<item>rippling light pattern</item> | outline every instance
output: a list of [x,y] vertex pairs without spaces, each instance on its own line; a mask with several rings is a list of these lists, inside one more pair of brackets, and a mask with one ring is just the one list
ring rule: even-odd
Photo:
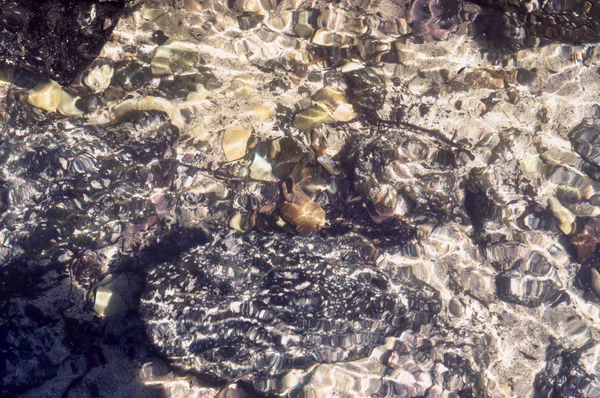
[[0,0],[0,396],[125,397],[599,397],[600,269],[600,49],[599,1],[502,2],[493,0],[272,1],[268,0],[24,1]]

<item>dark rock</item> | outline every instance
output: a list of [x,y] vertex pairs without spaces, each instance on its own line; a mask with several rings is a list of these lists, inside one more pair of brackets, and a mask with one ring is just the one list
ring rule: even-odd
[[69,84],[98,54],[114,28],[125,5],[125,1],[69,0],[46,1],[28,0],[21,1],[1,0],[0,6],[0,64],[24,69],[31,72],[49,77],[64,85]]
[[[0,214],[0,223],[8,227],[4,244],[0,252],[0,271],[16,272],[15,277],[36,284],[28,275],[37,275],[39,267],[44,268],[43,258],[49,265],[58,264],[57,257],[69,249],[78,257],[88,250],[94,250],[113,244],[118,236],[126,242],[121,248],[128,251],[146,241],[140,236],[152,231],[147,237],[151,240],[154,233],[168,232],[159,221],[169,197],[154,203],[149,193],[155,188],[171,184],[173,165],[164,156],[167,149],[179,135],[178,130],[171,125],[167,116],[159,112],[133,112],[125,116],[122,123],[102,129],[89,129],[73,126],[65,131],[59,123],[49,120],[37,126],[32,124],[26,131],[19,119],[7,126],[9,138],[2,143],[11,156],[3,158],[0,167],[15,178],[2,184],[5,211]],[[93,283],[107,271],[104,267],[105,260],[94,259],[93,254],[80,257],[73,269],[75,277],[83,284]],[[17,131],[29,132],[25,141],[13,133]],[[28,266],[12,265],[19,262]],[[64,269],[64,265],[57,265],[58,269]]]
[[101,97],[96,95],[90,95],[77,100],[76,104],[77,108],[87,113],[93,112],[101,106],[103,105]]
[[213,242],[186,252],[177,259],[149,268],[147,284],[142,296],[141,310],[151,342],[178,367],[220,380],[278,375],[292,368],[305,368],[313,363],[326,363],[351,360],[368,356],[371,350],[384,342],[387,336],[397,336],[403,331],[431,322],[434,315],[440,311],[439,293],[422,283],[406,284],[393,292],[389,277],[361,261],[352,263],[341,260],[342,252],[353,249],[338,239],[266,237],[252,234],[247,236],[224,236]]
[[365,111],[369,111],[373,112],[378,110],[383,106],[387,93],[384,79],[371,68],[365,68],[349,72],[345,75],[348,86],[348,101],[354,105],[358,110]]
[[[546,351],[546,365],[544,369],[536,375],[534,383],[535,390],[533,396],[534,398],[557,397],[564,397],[583,398],[589,396],[593,396],[587,394],[594,392],[594,389],[586,390],[594,382],[594,378],[586,372],[584,368],[580,363],[581,352],[565,349],[555,342],[548,347]],[[595,388],[595,392],[599,391]]]
[[577,275],[578,277],[578,285],[586,291],[586,298],[593,301],[597,301],[600,300],[600,257],[596,256],[584,263],[580,268]]
[[165,43],[169,38],[162,30],[158,30],[153,33],[153,40],[156,44],[161,45]]
[[584,161],[591,164],[595,169],[600,168],[600,118],[595,118],[590,120],[585,120],[570,132],[569,136],[574,151],[578,153]]
[[483,9],[475,21],[475,26],[478,33],[482,35],[482,44],[515,49],[535,46],[546,41],[551,41],[580,44],[600,41],[600,2],[596,0],[578,0],[571,2],[552,2],[540,4],[524,0],[513,2],[509,2],[502,0],[475,0],[474,3],[480,5]]
[[505,272],[507,273],[498,274],[496,278],[497,294],[500,299],[510,303],[514,303],[530,307],[537,307],[544,303],[552,304],[560,299],[562,291],[552,280],[534,280],[536,279],[527,280],[524,275],[517,272]]
[[[350,178],[354,184],[354,188],[361,196],[372,219],[377,223],[384,222],[399,218],[411,224],[418,219],[422,220],[428,217],[435,219],[467,218],[462,205],[464,201],[461,179],[457,177],[453,171],[457,166],[457,157],[455,152],[434,136],[430,137],[403,129],[389,128],[382,131],[375,130],[370,137],[358,138],[349,145]],[[390,176],[409,172],[405,170],[414,170],[414,183],[409,186],[394,180]],[[396,173],[391,171],[395,167],[404,167],[405,171]],[[424,174],[419,174],[420,167],[429,170]]]
[[517,81],[520,85],[527,86],[531,84],[535,81],[536,73],[535,69],[528,70],[528,69],[519,68],[517,71]]
[[[473,369],[474,367],[469,360],[462,357],[454,353],[449,352],[443,355],[443,363],[449,370],[444,387],[448,389],[458,389],[458,397],[470,398],[481,397],[483,398],[488,396],[484,386],[484,380],[480,374]],[[451,386],[451,380],[455,382],[454,378],[458,378],[462,382],[457,386]]]

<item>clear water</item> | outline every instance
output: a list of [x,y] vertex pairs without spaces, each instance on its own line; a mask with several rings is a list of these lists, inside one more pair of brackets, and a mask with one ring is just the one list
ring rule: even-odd
[[[495,2],[414,1],[340,2],[197,1],[129,3],[95,59],[73,66],[68,74],[56,68],[44,73],[27,58],[36,46],[24,45],[25,58],[3,55],[0,112],[2,123],[0,154],[0,391],[7,396],[110,396],[505,397],[600,397],[598,354],[600,278],[600,134],[599,3],[525,2],[510,6]],[[4,1],[1,39],[8,44],[32,5]],[[78,15],[90,27],[106,12],[99,5]]]

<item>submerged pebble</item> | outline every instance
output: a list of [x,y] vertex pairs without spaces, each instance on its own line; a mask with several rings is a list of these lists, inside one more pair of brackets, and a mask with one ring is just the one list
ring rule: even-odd
[[116,278],[112,275],[108,275],[92,290],[93,310],[99,315],[103,317],[108,317],[118,315],[124,313],[130,309],[124,297],[118,291],[122,290],[127,283],[125,276],[119,276]]
[[38,85],[28,93],[28,101],[31,105],[49,112],[53,112],[57,110],[62,98],[62,87],[57,83],[52,81]]
[[321,89],[314,94],[312,98],[313,103],[319,105],[321,108],[326,109],[333,119],[339,122],[347,122],[353,119],[355,115],[352,105],[346,102],[344,95],[340,92],[329,89]]
[[109,86],[111,82],[113,76],[114,70],[112,66],[108,64],[104,64],[95,67],[91,69],[83,79],[84,84],[91,90],[93,94],[100,94],[104,92]]
[[250,176],[252,179],[270,182],[272,181],[276,181],[276,179],[272,173],[272,167],[270,163],[262,156],[256,153],[252,162],[249,169],[250,171]]
[[227,127],[223,135],[222,146],[227,161],[232,161],[237,160],[245,156],[247,149],[246,149],[248,140],[251,134],[251,130],[238,125]]
[[237,212],[231,218],[229,222],[229,226],[235,230],[242,233],[247,232],[253,227],[251,217],[247,215]]
[[318,128],[324,123],[330,123],[335,121],[324,109],[319,106],[313,106],[308,108],[301,111],[296,117],[294,121],[294,126],[300,130],[307,132]]

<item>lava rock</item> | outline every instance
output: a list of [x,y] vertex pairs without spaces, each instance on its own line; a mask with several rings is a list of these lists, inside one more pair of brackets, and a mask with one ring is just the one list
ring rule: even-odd
[[98,54],[114,28],[125,5],[125,1],[69,0],[50,0],[46,1],[28,0],[23,1],[3,0],[0,5],[0,65],[20,68],[49,77],[63,85],[69,84]]
[[[454,151],[434,136],[430,137],[407,130],[390,128],[383,133],[374,129],[374,134],[370,137],[356,139],[349,146],[350,173],[356,191],[362,196],[372,220],[379,223],[399,218],[410,224],[417,218],[428,216],[439,219],[460,217],[465,220],[467,216],[462,205],[464,193],[460,186],[464,182],[454,172],[460,159]],[[405,184],[402,180],[391,176],[411,175],[414,179],[412,184]]]
[[600,41],[600,2],[596,0],[588,1],[578,0],[568,3],[551,2],[541,6],[536,2],[524,0],[513,2],[508,2],[501,0],[475,0],[474,3],[480,5],[483,9],[474,22],[476,31],[482,35],[481,40],[483,44],[515,49],[531,47],[549,41],[580,44]]
[[342,252],[352,250],[337,239],[269,237],[252,234],[221,237],[210,243],[185,252],[178,258],[151,267],[148,271],[147,285],[142,295],[140,311],[145,322],[150,340],[177,367],[219,380],[277,375],[294,368],[305,368],[311,364],[352,360],[368,356],[375,347],[384,343],[387,336],[398,336],[405,330],[428,324],[441,309],[439,293],[423,283],[407,284],[393,288],[389,277],[361,261],[350,263],[341,260]]
[[387,93],[384,78],[371,68],[365,68],[352,71],[346,74],[346,78],[348,86],[348,100],[355,108],[364,112],[374,112],[380,109],[383,105],[385,101]]
[[[134,112],[125,116],[123,122],[104,128],[64,127],[59,121],[49,120],[39,125],[26,126],[27,121],[18,119],[7,125],[8,137],[2,144],[8,155],[0,160],[0,170],[11,174],[14,178],[2,184],[5,211],[0,214],[0,224],[7,227],[2,232],[3,244],[0,254],[0,271],[14,273],[14,277],[29,281],[27,285],[36,284],[38,269],[59,264],[58,258],[69,249],[78,260],[73,266],[73,275],[83,286],[94,283],[107,274],[106,260],[97,259],[91,254],[81,256],[86,251],[91,251],[111,245],[118,239],[123,239],[121,250],[130,251],[145,245],[144,241],[168,232],[159,221],[166,216],[165,207],[169,201],[168,195],[151,196],[151,190],[171,184],[173,168],[171,162],[163,157],[168,147],[178,136],[178,131],[161,112]],[[19,136],[22,132],[27,134],[26,140]]]
[[546,367],[536,375],[534,383],[535,392],[532,396],[535,398],[550,397],[568,397],[580,398],[598,395],[600,391],[598,384],[591,375],[588,374],[585,369],[580,363],[581,352],[566,349],[555,342],[548,347],[546,354]]
[[[569,137],[574,151],[578,153],[584,161],[590,164],[589,171],[592,167],[597,172],[600,167],[600,118],[594,118],[590,120],[584,120],[570,132]],[[595,173],[589,176],[598,179],[598,174]]]

